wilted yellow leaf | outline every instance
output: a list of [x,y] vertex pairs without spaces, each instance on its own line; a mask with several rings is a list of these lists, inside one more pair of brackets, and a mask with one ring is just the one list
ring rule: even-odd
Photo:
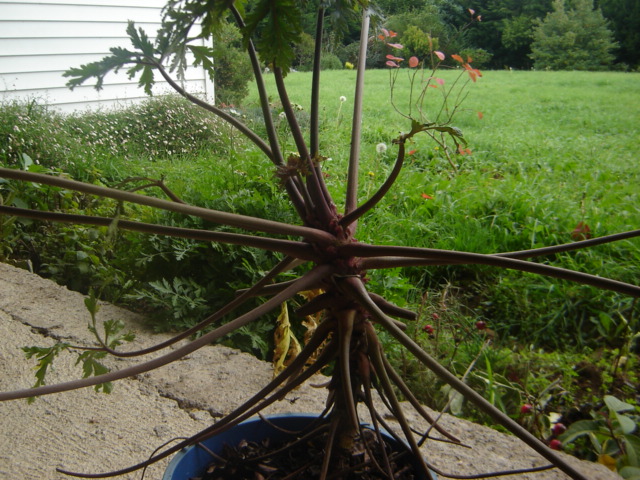
[[293,361],[300,352],[301,348],[291,329],[288,312],[287,303],[281,304],[281,312],[277,319],[277,326],[274,335],[274,341],[275,345],[273,362],[274,370],[274,376],[278,375],[285,368]]
[[611,456],[606,454],[602,454],[598,456],[598,463],[602,464],[612,471],[616,472],[616,463],[615,459]]

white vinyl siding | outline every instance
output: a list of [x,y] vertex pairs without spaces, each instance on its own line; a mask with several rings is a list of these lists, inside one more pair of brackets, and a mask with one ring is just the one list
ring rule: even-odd
[[[61,75],[67,69],[98,60],[109,54],[109,49],[116,46],[131,48],[130,42],[125,32],[128,20],[133,20],[137,27],[142,27],[152,40],[160,26],[161,12],[166,0],[32,0],[14,1],[0,0],[0,99],[24,98],[38,98],[65,111],[90,107],[119,105],[145,98],[144,89],[138,88],[136,80],[130,80],[124,71],[106,76],[103,90],[96,91],[90,82],[71,91],[65,86],[67,79]],[[189,92],[204,95],[213,101],[213,86],[206,72],[200,68],[189,68],[186,73],[185,87]],[[171,91],[170,87],[157,74],[154,95]]]

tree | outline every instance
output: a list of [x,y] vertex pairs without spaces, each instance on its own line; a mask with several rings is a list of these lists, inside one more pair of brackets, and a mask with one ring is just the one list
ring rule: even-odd
[[604,16],[611,22],[615,40],[619,43],[619,48],[615,51],[616,57],[616,61],[626,65],[630,68],[635,69],[640,68],[640,3],[636,0],[598,0],[598,6],[602,11]]
[[616,46],[612,33],[608,27],[608,23],[599,9],[594,9],[593,0],[574,0],[571,7],[566,9],[564,0],[555,0],[553,4],[554,11],[547,14],[544,20],[536,22],[534,29],[534,40],[531,47],[532,51],[531,57],[534,61],[535,68],[541,69],[564,70],[606,70],[612,63],[615,57],[611,52]]
[[[529,0],[525,2],[521,0],[463,0],[462,5],[466,8],[472,8],[482,17],[482,21],[468,32],[467,39],[476,48],[480,48],[487,51],[492,57],[488,67],[498,69],[509,67],[520,69],[529,69],[533,66],[529,56],[533,39],[533,26],[536,19],[542,19],[551,9],[552,0]],[[458,21],[464,21],[463,17]]]

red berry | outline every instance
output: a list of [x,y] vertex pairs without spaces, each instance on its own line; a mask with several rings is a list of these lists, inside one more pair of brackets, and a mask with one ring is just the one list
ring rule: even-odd
[[485,330],[487,327],[487,325],[485,321],[481,321],[481,320],[475,323],[476,328],[479,330]]
[[520,410],[521,414],[528,414],[532,412],[533,410],[533,406],[530,404],[523,404]]
[[564,433],[567,429],[565,425],[561,423],[556,423],[552,428],[552,432],[554,436],[558,436]]
[[434,329],[432,325],[428,324],[423,327],[423,330],[429,334],[429,335],[433,335],[434,331]]
[[562,450],[562,442],[561,442],[557,439],[553,439],[549,442],[549,446],[551,449],[558,450]]
[[433,319],[437,321],[440,317],[438,313],[434,313],[431,315]]

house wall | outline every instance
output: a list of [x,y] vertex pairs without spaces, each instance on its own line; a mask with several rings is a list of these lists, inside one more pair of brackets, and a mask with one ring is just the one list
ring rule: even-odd
[[[110,74],[105,78],[104,89],[97,91],[88,83],[71,91],[65,85],[67,79],[61,76],[67,69],[98,60],[109,54],[109,48],[116,46],[131,47],[125,32],[128,20],[136,21],[136,26],[142,27],[153,41],[161,19],[161,10],[167,0],[28,0],[16,1],[0,0],[0,100],[19,98],[27,99],[38,98],[64,111],[105,106],[114,106],[141,100],[146,96],[135,80],[129,80],[125,72]],[[213,100],[213,85],[202,68],[189,68],[186,73],[185,87],[189,92],[205,95],[209,100]],[[160,94],[171,91],[170,87],[157,76],[153,94]]]

